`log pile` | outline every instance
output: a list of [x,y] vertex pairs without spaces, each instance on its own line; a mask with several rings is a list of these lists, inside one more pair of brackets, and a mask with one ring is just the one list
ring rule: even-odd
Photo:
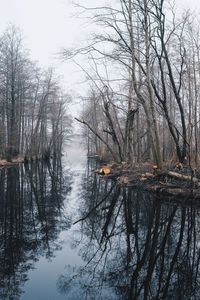
[[[117,185],[138,188],[142,188],[149,191],[155,192],[159,194],[184,198],[191,198],[191,197],[200,199],[200,179],[196,177],[195,170],[190,169],[187,174],[183,173],[183,170],[176,169],[179,171],[169,170],[160,170],[156,168],[149,168],[149,166],[135,166],[134,167],[124,163],[120,165],[114,164],[115,165],[110,164],[102,167],[96,170],[97,173],[104,176],[104,178],[115,180]],[[147,167],[147,172],[140,172],[144,171],[145,167]],[[105,167],[106,172],[103,171]]]

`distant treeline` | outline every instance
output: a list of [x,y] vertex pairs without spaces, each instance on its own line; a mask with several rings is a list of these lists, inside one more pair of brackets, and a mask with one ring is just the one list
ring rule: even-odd
[[69,130],[69,118],[66,113],[67,96],[63,94],[58,82],[53,73],[52,68],[45,71],[41,70],[36,63],[30,60],[27,50],[24,49],[20,32],[18,29],[10,25],[0,38],[0,154],[1,158],[5,158],[10,159],[15,156],[22,155],[28,157],[38,157],[55,155],[61,152],[64,136]]

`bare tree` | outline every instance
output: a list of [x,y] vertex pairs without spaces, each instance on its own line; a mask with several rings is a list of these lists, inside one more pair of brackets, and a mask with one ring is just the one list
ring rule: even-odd
[[63,141],[63,136],[65,132],[65,118],[67,114],[65,110],[66,102],[57,80],[54,77],[52,70],[42,72],[35,63],[31,62],[27,52],[23,47],[20,31],[15,26],[9,26],[0,39],[0,105],[1,109],[0,114],[0,155],[10,160],[15,156],[19,155],[23,155],[43,157],[48,154],[48,156],[61,150]]

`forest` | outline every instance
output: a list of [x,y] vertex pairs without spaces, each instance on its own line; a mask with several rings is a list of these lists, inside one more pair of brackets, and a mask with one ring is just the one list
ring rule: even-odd
[[126,162],[133,163],[152,161],[160,168],[167,163],[169,164],[179,162],[196,168],[199,164],[200,124],[200,107],[199,103],[200,77],[200,42],[199,20],[188,11],[178,14],[175,5],[171,1],[157,0],[119,0],[112,5],[97,7],[86,7],[77,5],[82,15],[96,26],[95,32],[83,47],[74,49],[64,49],[63,56],[67,59],[78,61],[78,57],[83,56],[88,60],[88,67],[81,67],[88,82],[88,89],[87,96],[83,97],[84,107],[82,114],[78,121],[84,125],[84,134],[87,141],[89,155],[97,154],[103,159],[113,160],[117,162]]
[[25,160],[47,158],[54,155],[60,155],[65,137],[70,130],[70,119],[66,112],[66,108],[69,103],[69,97],[62,90],[52,68],[43,71],[36,62],[31,61],[28,51],[23,47],[23,41],[20,30],[13,25],[9,25],[5,32],[0,36],[0,151],[1,163],[14,161],[23,161]]

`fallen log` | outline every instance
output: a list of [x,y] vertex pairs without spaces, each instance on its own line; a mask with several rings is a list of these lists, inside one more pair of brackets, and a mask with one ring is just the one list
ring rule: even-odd
[[198,186],[200,186],[200,182],[199,179],[194,176],[188,175],[186,175],[172,171],[166,171],[160,170],[156,170],[155,176],[158,177],[171,177],[176,179],[185,181],[189,181],[196,184]]
[[168,176],[175,178],[180,180],[189,181],[196,184],[198,186],[200,186],[200,184],[199,180],[195,177],[190,175],[191,176],[181,174],[176,172],[170,171],[166,172],[168,173]]

